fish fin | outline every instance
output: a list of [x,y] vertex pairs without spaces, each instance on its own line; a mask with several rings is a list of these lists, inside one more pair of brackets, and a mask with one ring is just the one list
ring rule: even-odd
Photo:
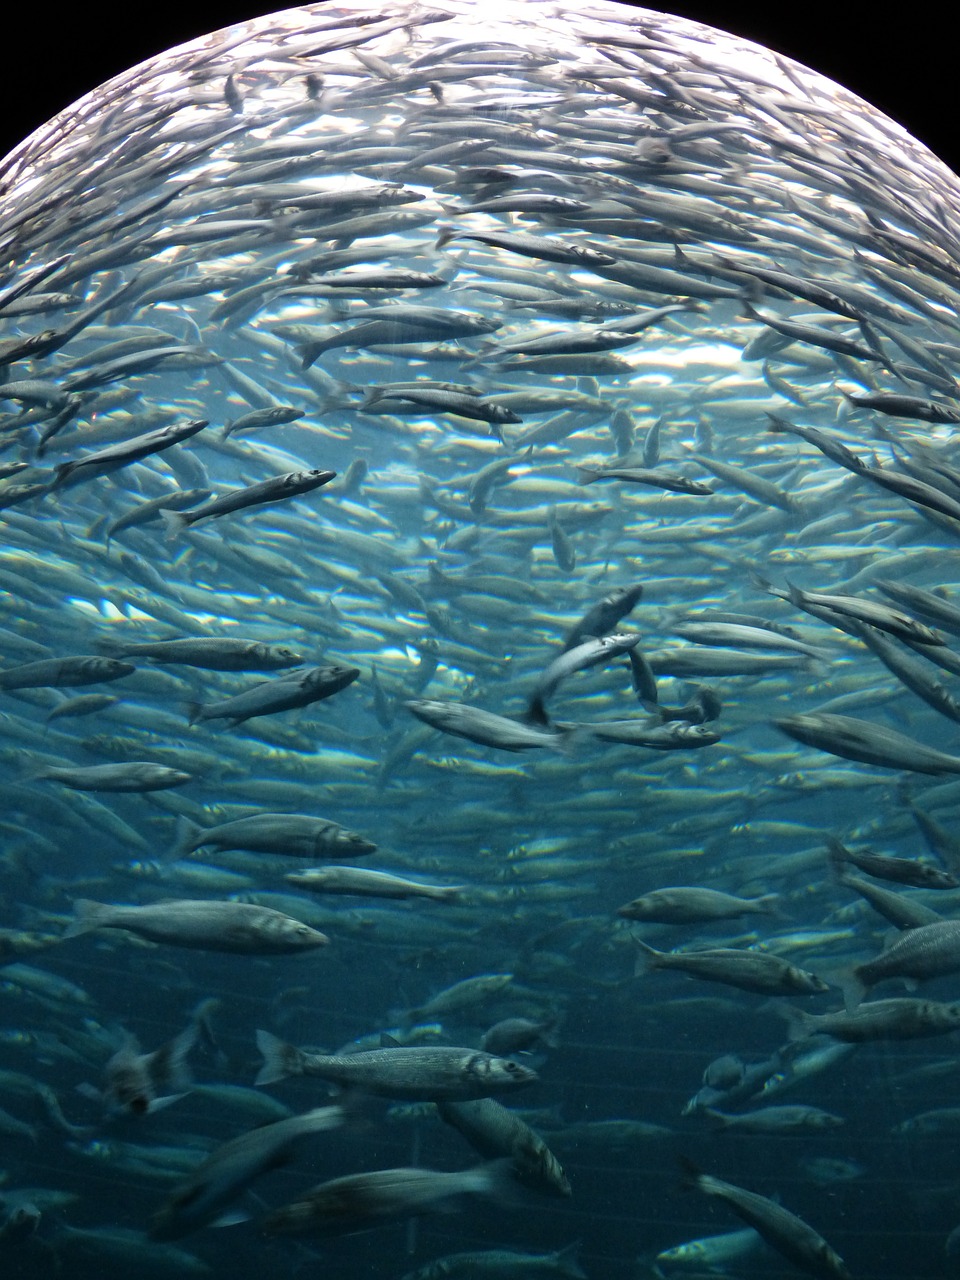
[[701,1114],[708,1116],[717,1131],[728,1129],[733,1122],[733,1118],[711,1107],[702,1107]]
[[640,954],[637,958],[634,970],[634,976],[641,976],[658,967],[658,958],[663,954],[635,936],[634,941],[640,950]]
[[394,1036],[386,1032],[381,1032],[379,1044],[381,1048],[398,1048],[402,1047],[401,1042]]
[[257,1086],[276,1082],[289,1076],[301,1074],[302,1053],[299,1049],[285,1042],[265,1030],[258,1030],[256,1034],[257,1046],[264,1059],[264,1064],[254,1082]]
[[763,1010],[774,1013],[786,1021],[787,1025],[787,1036],[790,1041],[798,1041],[805,1040],[815,1033],[815,1028],[810,1026],[812,1015],[792,1005],[782,1001],[770,1000],[763,1005]]
[[845,1009],[849,1013],[855,1012],[862,1002],[867,993],[868,988],[859,975],[856,967],[839,972],[837,976],[837,981],[842,991]]
[[83,935],[100,927],[103,917],[109,915],[110,906],[86,899],[76,899],[74,903],[74,919],[63,934],[64,939]]
[[103,635],[96,638],[93,646],[96,653],[107,656],[120,658],[124,657],[130,646],[116,636],[108,635]]
[[553,1265],[551,1269],[555,1269],[557,1273],[573,1280],[587,1280],[585,1273],[579,1263],[577,1254],[582,1244],[579,1240],[556,1251],[551,1255]]
[[469,892],[470,886],[464,885],[457,885],[453,886],[437,886],[439,891],[435,900],[446,902],[459,902],[465,893]]
[[225,1212],[205,1225],[211,1228],[224,1228],[245,1223],[251,1221],[251,1215],[240,1209],[234,1209]]
[[189,1090],[187,1091],[155,1098],[149,1100],[146,1106],[139,1114],[151,1115],[158,1111],[162,1110],[188,1096]]
[[840,883],[844,883],[844,878],[846,874],[845,868],[850,860],[849,852],[839,840],[832,836],[827,838],[828,860],[833,877]]
[[181,813],[177,818],[173,845],[162,855],[161,862],[168,862],[175,861],[189,857],[194,850],[196,839],[204,829]]
[[680,1154],[677,1158],[681,1168],[681,1178],[679,1186],[681,1190],[693,1190],[698,1188],[702,1173],[696,1163],[687,1156]]
[[546,728],[550,728],[550,721],[541,694],[535,694],[531,700],[523,716],[524,722],[530,724]]
[[312,366],[323,350],[323,344],[319,342],[313,342],[300,345],[296,347],[296,351],[301,360],[301,371],[304,371]]
[[173,541],[191,524],[189,514],[163,509],[158,512],[165,527],[166,541]]
[[472,1172],[477,1175],[478,1183],[474,1190],[489,1197],[498,1205],[508,1208],[516,1208],[518,1200],[522,1193],[514,1174],[514,1163],[511,1155],[489,1161],[475,1168]]

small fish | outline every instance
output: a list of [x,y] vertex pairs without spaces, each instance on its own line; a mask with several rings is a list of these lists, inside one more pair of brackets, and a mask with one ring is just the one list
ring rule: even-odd
[[149,1232],[151,1240],[164,1241],[180,1239],[213,1221],[224,1207],[240,1196],[259,1176],[285,1162],[293,1145],[305,1137],[337,1128],[346,1121],[346,1113],[341,1106],[327,1106],[276,1121],[239,1135],[217,1148],[175,1187],[171,1195],[154,1216]]
[[401,1046],[386,1036],[387,1045],[380,1049],[341,1055],[308,1054],[264,1031],[257,1031],[257,1042],[264,1059],[264,1065],[257,1079],[257,1084],[265,1084],[294,1075],[316,1076],[346,1088],[387,1097],[410,1101],[468,1100],[518,1088],[534,1082],[538,1078],[534,1071],[511,1060],[475,1050],[450,1046]]
[[166,526],[168,540],[202,520],[216,518],[256,506],[283,501],[307,493],[335,479],[337,472],[319,469],[284,473],[245,488],[231,490],[193,510],[177,511],[165,508],[159,513]]
[[660,952],[638,939],[634,939],[642,954],[638,962],[638,972],[644,972],[649,969],[675,969],[703,980],[731,985],[743,990],[771,995],[810,995],[830,990],[828,984],[814,974],[796,967],[772,954],[727,948],[682,952]]
[[563,750],[567,735],[566,731],[549,730],[514,720],[456,701],[432,699],[405,700],[404,705],[419,719],[432,727],[480,744],[514,752],[528,749],[549,748]]
[[299,952],[327,945],[330,939],[302,922],[273,909],[249,903],[207,900],[170,900],[142,906],[105,904],[79,898],[74,903],[74,920],[63,936],[71,938],[104,928],[125,930],[153,942],[179,947],[257,955],[275,955]]
[[289,883],[312,892],[396,899],[418,897],[441,902],[455,902],[461,898],[466,886],[445,886],[416,881],[382,871],[359,868],[329,866],[298,873],[287,874],[284,878]]
[[351,685],[361,675],[358,668],[336,665],[310,668],[257,685],[245,692],[212,704],[189,704],[189,724],[202,723],[219,719],[227,720],[231,728],[257,716],[272,715],[282,711],[303,707],[332,696]]
[[269,1235],[309,1234],[329,1237],[370,1229],[394,1218],[420,1214],[440,1208],[456,1197],[468,1194],[506,1197],[509,1193],[509,1159],[458,1173],[441,1172],[423,1168],[397,1168],[344,1176],[319,1185],[296,1200],[273,1211],[262,1220],[261,1227]]
[[834,1280],[853,1280],[842,1259],[819,1234],[802,1219],[775,1201],[739,1186],[700,1172],[692,1162],[683,1159],[684,1185],[724,1202],[765,1240],[768,1245],[802,1270],[815,1276],[830,1277]]
[[770,894],[754,899],[744,899],[720,891],[697,887],[678,887],[655,890],[618,908],[617,914],[628,919],[654,923],[673,924],[700,923],[715,920],[736,918],[746,914],[771,914],[778,900],[778,895]]
[[106,764],[84,767],[68,767],[46,766],[30,774],[29,779],[56,781],[71,789],[81,791],[125,793],[145,793],[181,786],[194,780],[192,774],[156,763],[143,761],[128,761],[123,763]]

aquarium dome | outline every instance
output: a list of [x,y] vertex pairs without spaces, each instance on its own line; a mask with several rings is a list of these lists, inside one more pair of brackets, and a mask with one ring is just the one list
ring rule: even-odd
[[25,1275],[48,1275],[52,1256],[74,1276],[294,1273],[317,1260],[337,1278],[560,1275],[622,1280],[696,1273],[897,1277],[938,1273],[955,1254],[956,1029],[960,1026],[960,542],[960,180],[899,126],[835,82],[755,44],[675,16],[609,3],[356,2],[286,9],[179,46],[107,82],[40,128],[0,164],[0,1133],[0,1240]]

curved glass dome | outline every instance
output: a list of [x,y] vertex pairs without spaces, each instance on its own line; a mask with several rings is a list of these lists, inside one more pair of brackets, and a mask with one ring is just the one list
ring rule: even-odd
[[[338,1277],[581,1275],[612,1280],[681,1274],[937,1275],[956,1253],[953,1145],[958,993],[960,530],[960,222],[957,178],[898,126],[833,82],[747,42],[676,17],[613,4],[431,2],[323,4],[277,13],[181,46],[108,82],[26,140],[0,167],[0,715],[4,849],[0,863],[0,1236],[38,1276],[54,1251],[72,1275],[261,1273],[320,1265]],[[373,1096],[359,1125],[327,1101],[328,1083]],[[677,1155],[698,1193],[675,1193]],[[249,1221],[215,1232],[209,1224],[240,1209]]]

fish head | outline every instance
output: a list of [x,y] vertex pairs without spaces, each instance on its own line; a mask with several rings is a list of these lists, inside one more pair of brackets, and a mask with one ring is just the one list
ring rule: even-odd
[[282,917],[280,921],[273,921],[273,927],[279,940],[292,950],[309,950],[328,945],[329,939],[326,935],[306,924],[289,917]]
[[796,991],[808,994],[826,992],[830,990],[830,985],[818,976],[803,969],[791,968],[789,979],[790,984]]
[[291,647],[279,644],[263,645],[265,659],[278,668],[303,664],[304,658]]
[[343,665],[332,665],[314,669],[306,679],[306,683],[309,688],[322,688],[327,691],[326,696],[340,691],[354,682],[360,676],[360,669]]
[[343,856],[356,857],[376,852],[378,846],[374,842],[370,841],[356,833],[343,831],[338,838],[336,843],[340,847]]
[[480,1083],[492,1090],[501,1090],[517,1088],[537,1081],[539,1077],[535,1071],[518,1063],[511,1059],[497,1057],[493,1055],[477,1054],[468,1066],[468,1072]]

